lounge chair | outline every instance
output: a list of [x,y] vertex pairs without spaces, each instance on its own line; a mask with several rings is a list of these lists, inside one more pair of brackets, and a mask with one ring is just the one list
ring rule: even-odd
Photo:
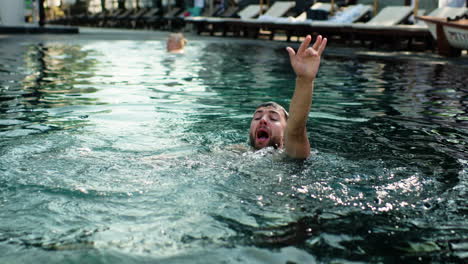
[[90,16],[91,15],[87,12],[84,12],[84,13],[73,15],[69,21],[69,24],[74,25],[84,25]]
[[[435,26],[430,27],[424,22],[420,20],[419,21],[416,16],[416,23],[410,28],[417,29],[421,31],[429,31],[431,37],[427,40],[425,40],[426,44],[426,49],[432,48],[434,51],[437,46],[439,54],[447,52],[448,55],[452,53],[449,48],[447,51],[447,47],[443,45],[441,46],[442,42],[439,43],[437,40],[437,30]],[[456,7],[458,8],[450,7],[439,7],[426,15],[430,17],[443,18],[453,18],[464,14],[468,12],[468,8],[464,7]],[[417,13],[421,16],[422,14]]]
[[99,13],[90,13],[88,11],[81,13],[62,17],[51,20],[47,20],[48,25],[49,24],[55,24],[72,25],[76,25],[80,26],[87,25],[88,21],[93,17],[99,15]]
[[96,25],[97,21],[99,21],[100,18],[105,17],[103,16],[107,13],[104,11],[103,12],[91,14],[88,16],[83,20],[81,22],[79,25],[84,26],[92,26]]
[[231,18],[238,17],[237,13],[239,10],[240,9],[236,6],[230,6],[221,13],[220,12],[219,17],[227,18]]
[[[68,25],[72,25],[75,21],[77,17],[78,16],[63,16],[61,17],[47,20],[47,23],[50,24]],[[86,16],[86,17],[89,16],[85,13],[83,14],[79,14],[80,18],[82,15],[83,17]],[[1,16],[0,18],[0,25],[1,23]]]
[[372,12],[372,6],[370,5],[365,5],[360,4],[356,5],[352,5],[348,6],[341,11],[337,11],[334,15],[329,18],[328,22],[335,23],[356,23],[369,20],[370,16]]
[[261,8],[260,5],[252,4],[254,5],[249,5],[247,6],[243,9],[238,12],[238,14],[239,18],[244,19],[250,19],[259,16]]
[[116,10],[111,10],[107,12],[103,13],[103,15],[98,18],[97,22],[97,26],[99,26],[104,27],[108,25],[108,23],[117,17],[125,12],[125,10],[123,9],[114,9]]
[[145,8],[141,8],[133,14],[129,16],[125,23],[125,26],[128,28],[136,28],[137,22],[139,19],[149,11],[149,9]]
[[[371,48],[376,46],[376,44],[391,44],[390,46],[398,48],[399,44],[407,41],[408,48],[410,47],[414,39],[420,39],[426,42],[430,36],[428,30],[421,27],[402,23],[406,22],[413,12],[413,7],[409,6],[388,6],[383,9],[374,17],[366,23],[358,23],[352,25],[352,36],[351,41],[358,40],[363,44],[367,41],[370,41]],[[421,14],[425,13],[425,10],[421,9],[417,12]]]
[[[304,11],[303,15],[306,15],[308,19],[314,20],[328,20],[328,17],[331,15],[332,7],[331,3],[327,3],[317,2],[311,6],[308,10]],[[335,5],[334,4],[333,9],[333,10],[337,11],[339,6]]]
[[148,28],[155,23],[161,19],[161,10],[158,8],[152,8],[149,10],[143,15],[138,19],[137,19],[135,23],[135,27],[140,28]]
[[88,17],[83,25],[90,26],[99,26],[101,22],[102,21],[106,18],[105,17],[109,15],[112,11],[108,10],[106,10],[99,13],[97,13]]
[[208,7],[205,7],[202,12],[201,15],[203,17],[211,17],[215,16],[215,14],[219,13],[221,9],[221,7],[212,8]]
[[174,7],[170,10],[164,15],[160,21],[159,28],[164,29],[172,29],[173,27],[177,27],[184,23],[183,17],[179,15],[184,12],[183,11],[182,9],[178,7]]
[[226,32],[225,24],[242,19],[250,19],[258,16],[260,12],[260,5],[253,4],[255,5],[249,5],[245,7],[238,12],[237,13],[235,18],[232,18],[233,15],[231,13],[230,17],[225,16],[217,17],[205,17],[201,16],[197,17],[187,17],[184,19],[186,23],[189,23],[195,26],[198,34],[202,34],[204,32],[209,32],[210,35],[214,35],[216,32],[221,31],[225,36]]
[[[462,15],[467,12],[468,8],[464,7],[459,8],[449,7],[440,7],[442,8],[437,8],[429,13],[428,16],[438,17],[441,18],[453,17],[457,16]],[[394,25],[386,27],[386,31],[400,31],[419,32],[426,32],[428,29],[427,24],[422,21],[416,20],[416,23],[413,25]],[[424,15],[425,11],[420,9],[417,14],[420,15]],[[401,35],[404,32],[400,32]]]
[[123,12],[115,16],[111,17],[106,21],[106,25],[104,26],[111,27],[122,27],[129,18],[131,16],[135,13],[135,10],[133,9],[128,9]]
[[[426,15],[428,16],[441,18],[445,18],[449,17],[451,18],[462,15],[466,12],[468,11],[468,8],[464,7],[439,7],[441,8],[437,8]],[[422,26],[426,26],[426,23],[420,20],[417,20],[416,25]],[[420,14],[418,13],[418,15],[422,15]]]
[[[358,22],[367,20],[372,10],[372,5],[367,5],[358,4],[356,5],[351,5],[341,9],[336,9],[336,12],[332,15],[328,17],[328,20],[313,20],[308,19],[304,20],[304,13],[300,15],[303,17],[300,20],[300,16],[287,27],[286,32],[287,41],[290,41],[292,36],[302,36],[317,32],[328,38],[339,38],[345,40],[349,38],[352,32],[352,25]],[[314,9],[330,11],[331,5],[315,5],[310,8]]]
[[273,18],[281,17],[285,16],[287,13],[295,7],[295,2],[293,1],[277,1],[261,16],[266,17],[275,17]]
[[[330,16],[328,20],[313,20],[307,18],[307,13],[311,11],[305,11],[296,17],[281,18],[274,21],[274,23],[265,24],[263,25],[273,32],[272,34],[276,31],[284,31],[289,42],[292,36],[302,36],[316,32],[317,32],[327,37],[331,37],[338,36],[343,38],[343,36],[349,35],[351,24],[363,20],[368,17],[372,10],[372,5],[365,5],[359,4],[357,5],[351,5],[345,8],[339,9],[337,8],[334,15]],[[309,9],[316,12],[317,10],[329,13],[331,8],[331,4],[321,3],[316,3]],[[273,39],[273,34],[269,37]]]
[[[366,21],[365,26],[388,26],[400,24],[412,14],[413,10],[412,6],[387,6],[380,11],[377,15],[367,22]],[[355,26],[359,27],[362,25],[357,25]]]
[[[228,30],[236,34],[242,34],[243,36],[256,38],[259,36],[260,30],[276,19],[284,16],[295,7],[295,1],[275,1],[273,5],[268,8],[265,13],[257,18],[242,18],[242,16],[240,20],[230,22],[224,33],[225,35]],[[274,31],[263,31],[263,35],[270,35],[270,38],[273,38]]]
[[145,27],[148,27],[154,29],[160,29],[167,28],[170,22],[169,21],[173,19],[179,14],[182,12],[182,9],[178,7],[173,7],[165,13],[164,14],[160,14],[159,12],[146,19],[145,20]]

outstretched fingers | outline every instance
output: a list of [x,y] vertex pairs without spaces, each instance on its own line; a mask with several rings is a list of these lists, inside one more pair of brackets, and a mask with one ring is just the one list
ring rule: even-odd
[[299,54],[301,54],[305,52],[310,44],[311,40],[311,36],[309,35],[307,35],[304,40],[301,44],[297,52]]
[[294,59],[293,58],[296,54],[293,48],[289,47],[286,48],[286,49],[289,55],[290,59]]
[[322,42],[322,38],[323,39],[321,35],[318,35],[315,42],[314,43],[312,47],[315,50],[317,50]]
[[317,51],[319,55],[320,56],[321,56],[327,44],[327,38],[323,38],[323,39],[320,44],[320,46],[319,46]]
[[297,55],[304,56],[321,56],[326,46],[327,42],[327,38],[324,38],[320,35],[317,36],[316,40],[312,46],[313,47],[309,47],[310,44],[312,39],[310,35],[307,35],[304,40],[301,44],[296,53],[293,48],[289,47],[286,48],[290,57],[290,59],[294,59],[292,58]]

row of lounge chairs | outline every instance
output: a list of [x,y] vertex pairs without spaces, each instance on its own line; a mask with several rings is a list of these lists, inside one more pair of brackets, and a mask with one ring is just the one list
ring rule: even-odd
[[[189,12],[173,5],[172,7],[163,9],[159,8],[120,9],[108,10],[97,13],[87,13],[63,17],[47,21],[50,24],[55,24],[79,26],[102,27],[110,27],[131,28],[135,29],[139,28],[150,29],[163,29],[170,30],[182,28],[185,24],[184,16]],[[202,14],[203,17],[210,17],[215,16],[223,18],[235,17],[239,17],[238,10],[240,9],[236,6],[231,6],[225,9],[221,8],[215,9],[205,8]]]
[[[275,1],[271,7],[267,8],[256,4],[247,6],[240,10],[236,7],[230,7],[224,10],[206,8],[201,16],[191,17],[184,17],[186,11],[174,6],[165,12],[158,8],[151,8],[120,10],[114,10],[92,14],[85,14],[67,17],[47,22],[59,24],[83,26],[104,27],[138,28],[171,30],[178,29],[188,25],[199,34],[247,37],[257,38],[261,36],[266,36],[272,39],[279,33],[284,33],[288,42],[294,37],[298,38],[308,34],[314,34],[319,33],[327,37],[348,42],[367,42],[373,45],[383,42],[393,44],[406,42],[409,49],[414,42],[424,43],[426,47],[433,46],[433,40],[427,26],[421,21],[408,22],[413,12],[413,8],[409,6],[388,6],[372,17],[373,6],[358,4],[338,9],[338,5],[332,8],[338,12],[332,14],[328,14],[332,7],[330,3],[317,2],[309,9],[298,14],[294,10],[296,1]],[[442,7],[431,11],[427,14],[426,10],[418,10],[418,15],[427,15],[437,17],[453,17],[465,14],[468,8],[458,8]],[[327,13],[328,19],[324,20],[315,19],[313,14]]]
[[[373,7],[368,5],[359,5],[349,6],[331,16],[326,20],[315,20],[307,19],[307,13],[318,10],[329,11],[331,8],[330,4],[316,3],[308,10],[296,16],[290,15],[295,3],[287,1],[277,1],[260,16],[260,5],[251,5],[240,11],[240,18],[201,17],[185,17],[185,23],[192,25],[198,34],[221,35],[225,36],[230,35],[256,38],[262,35],[268,35],[272,40],[277,32],[283,32],[289,42],[292,37],[299,37],[308,34],[319,33],[329,38],[341,39],[345,41],[353,41],[368,42],[373,45],[383,42],[393,44],[405,42],[409,48],[416,42],[423,43],[427,46],[432,45],[433,40],[426,25],[418,21],[411,23],[409,19],[413,13],[413,8],[409,6],[387,6],[374,16],[372,16]],[[460,8],[442,7],[429,12],[429,16],[444,17],[451,17],[462,15],[467,12],[467,8]],[[426,10],[419,9],[418,15],[427,14]]]
[[60,18],[48,21],[49,24],[56,24],[80,26],[101,27],[137,28],[158,29],[166,29],[179,28],[183,26],[184,22],[182,14],[183,10],[177,7],[173,7],[164,13],[158,8],[124,9],[118,9],[100,12],[101,13],[88,13],[65,17]]

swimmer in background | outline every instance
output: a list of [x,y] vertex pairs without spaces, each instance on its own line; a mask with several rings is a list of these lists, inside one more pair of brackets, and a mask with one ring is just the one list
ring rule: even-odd
[[312,102],[314,83],[320,64],[320,60],[327,43],[327,39],[319,35],[312,47],[308,47],[311,42],[311,36],[308,34],[296,52],[290,47],[286,48],[289,55],[291,65],[296,75],[295,88],[293,96],[290,103],[289,114],[283,107],[276,103],[272,102],[263,103],[257,107],[252,119],[249,132],[250,144],[254,149],[258,150],[270,146],[276,149],[284,149],[286,154],[290,157],[296,159],[307,159],[310,154],[310,145],[306,129],[306,125]]
[[187,42],[187,41],[182,33],[171,33],[168,38],[166,44],[167,51],[171,53],[184,53],[184,48]]

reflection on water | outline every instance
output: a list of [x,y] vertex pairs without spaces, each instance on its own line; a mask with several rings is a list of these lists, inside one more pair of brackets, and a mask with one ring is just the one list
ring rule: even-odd
[[399,62],[325,57],[318,79],[308,129],[314,152],[306,162],[289,161],[267,149],[257,152],[240,152],[231,145],[246,144],[252,109],[260,102],[274,100],[287,106],[293,90],[294,79],[285,50],[275,44],[229,43],[193,41],[184,55],[165,53],[163,41],[76,41],[47,43],[2,43],[0,54],[0,215],[0,259],[4,262],[72,262],[107,263],[123,259],[129,263],[162,261],[170,263],[219,262],[233,263],[390,262],[463,262],[468,258],[466,218],[467,166],[467,123],[465,67],[411,61]]
[[38,133],[55,128],[66,128],[80,126],[83,116],[74,117],[70,116],[72,106],[97,105],[96,100],[85,95],[97,91],[88,80],[92,75],[93,66],[96,62],[90,57],[90,52],[83,50],[79,46],[61,45],[53,45],[46,47],[42,44],[36,45],[21,45],[5,49],[9,51],[16,51],[15,57],[5,58],[5,63],[1,64],[1,75],[0,100],[2,104],[1,113],[0,134],[7,137],[23,136],[34,133]]

